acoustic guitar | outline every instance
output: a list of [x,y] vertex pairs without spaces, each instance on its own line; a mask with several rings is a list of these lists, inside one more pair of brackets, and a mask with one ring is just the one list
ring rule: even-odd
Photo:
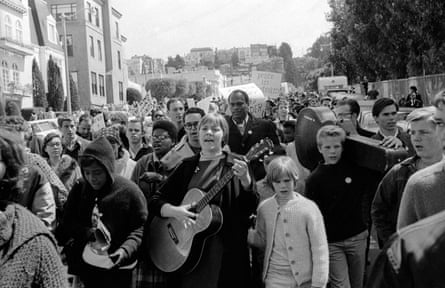
[[[209,203],[234,176],[232,169],[224,174],[216,184],[206,193],[196,188],[190,189],[186,194],[181,205],[187,205],[192,204],[190,210],[198,214],[194,224],[186,228],[182,222],[174,218],[154,217],[149,227],[148,244],[149,253],[153,262],[161,271],[168,272],[172,272],[177,271],[183,273],[189,273],[196,267],[200,260],[205,243],[207,238],[215,234],[222,228],[223,218],[222,212],[218,206]],[[247,163],[258,158],[265,153],[273,149],[273,143],[270,139],[265,138],[251,148],[245,156]]]

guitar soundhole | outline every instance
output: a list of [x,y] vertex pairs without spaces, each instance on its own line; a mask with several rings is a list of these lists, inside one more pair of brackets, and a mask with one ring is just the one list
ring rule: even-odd
[[173,227],[172,227],[171,223],[170,224],[169,222],[167,226],[170,237],[176,245],[179,243],[179,240],[175,232]]

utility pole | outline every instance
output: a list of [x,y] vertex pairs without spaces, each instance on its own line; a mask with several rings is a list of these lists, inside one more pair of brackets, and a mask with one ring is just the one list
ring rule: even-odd
[[67,48],[68,40],[67,42],[66,22],[66,16],[67,15],[63,14],[61,16],[62,20],[64,39],[64,46],[65,66],[66,82],[67,92],[66,90],[67,96],[66,100],[67,102],[67,110],[68,114],[72,114],[71,99],[71,92],[70,90],[71,88],[69,67],[68,52]]

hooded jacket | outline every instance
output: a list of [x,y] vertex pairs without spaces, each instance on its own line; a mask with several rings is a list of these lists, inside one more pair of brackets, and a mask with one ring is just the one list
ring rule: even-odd
[[[70,193],[66,204],[64,218],[57,235],[61,245],[65,246],[68,260],[69,272],[81,274],[84,269],[89,269],[89,265],[82,260],[81,254],[88,241],[92,236],[93,230],[91,220],[93,208],[96,203],[102,215],[100,219],[111,234],[111,245],[108,251],[109,255],[121,247],[126,253],[122,266],[133,262],[141,242],[144,224],[147,218],[147,208],[144,196],[136,184],[114,173],[114,156],[112,147],[104,137],[100,137],[86,147],[81,157],[89,157],[93,158],[102,165],[107,174],[108,180],[101,189],[96,190],[85,180],[79,180],[74,186]],[[84,175],[84,167],[80,168]]]
[[56,247],[56,243],[53,237],[40,220],[26,209],[17,204],[9,204],[7,210],[12,208],[13,220],[13,233],[0,258],[0,287],[5,288],[26,287],[59,288],[68,287],[66,274]]

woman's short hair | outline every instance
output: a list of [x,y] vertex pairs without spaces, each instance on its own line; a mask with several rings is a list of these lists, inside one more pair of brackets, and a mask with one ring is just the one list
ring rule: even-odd
[[299,178],[298,173],[298,169],[294,161],[288,156],[278,156],[271,161],[268,165],[266,169],[267,174],[266,175],[266,183],[269,187],[273,188],[273,182],[277,182],[284,177],[290,177],[294,182],[295,185]]
[[229,133],[229,129],[228,124],[225,118],[221,114],[215,113],[207,113],[200,121],[198,127],[198,131],[200,130],[203,125],[207,124],[218,125],[223,131],[223,141],[222,146],[226,144],[228,144]]
[[334,125],[325,125],[327,126],[322,126],[318,131],[316,135],[316,141],[318,146],[322,145],[321,140],[328,137],[340,137],[342,143],[345,141],[346,137],[346,133],[342,127]]
[[46,135],[43,142],[42,152],[41,153],[44,158],[49,158],[49,156],[47,152],[46,153],[46,148],[49,142],[51,142],[54,138],[58,138],[61,139],[61,135],[59,133],[51,132]]

